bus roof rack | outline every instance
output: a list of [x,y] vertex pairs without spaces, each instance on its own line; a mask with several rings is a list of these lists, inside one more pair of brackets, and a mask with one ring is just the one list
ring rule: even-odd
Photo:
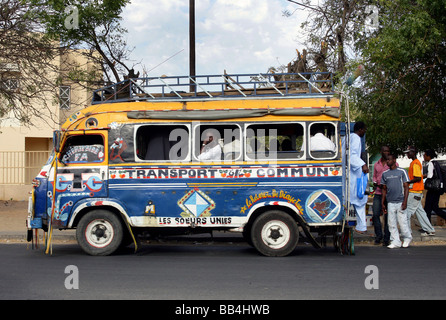
[[242,98],[284,97],[308,95],[334,95],[332,74],[328,72],[309,72],[307,73],[275,73],[241,74],[208,75],[186,76],[170,76],[139,78],[131,78],[115,84],[98,89],[93,92],[92,104],[137,101],[163,101],[170,100],[183,101],[201,99],[199,100]]

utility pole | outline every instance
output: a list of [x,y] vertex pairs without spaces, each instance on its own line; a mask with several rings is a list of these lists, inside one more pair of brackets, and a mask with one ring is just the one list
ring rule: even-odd
[[[195,0],[190,0],[189,9],[189,36],[190,66],[190,77],[195,80],[196,71],[195,64]],[[196,89],[196,87],[192,80],[191,82],[190,80],[190,92],[194,92]]]

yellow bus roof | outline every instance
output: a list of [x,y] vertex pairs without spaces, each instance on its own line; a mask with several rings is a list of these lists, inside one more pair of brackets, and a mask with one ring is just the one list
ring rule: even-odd
[[[203,121],[207,120],[228,121],[236,121],[242,119],[260,121],[269,121],[280,116],[287,120],[298,117],[302,119],[314,119],[316,115],[318,120],[340,120],[340,103],[338,98],[332,96],[312,97],[300,97],[272,98],[195,100],[181,101],[149,101],[106,103],[92,105],[72,115],[62,126],[62,130],[85,129],[94,127],[99,128],[108,127],[111,122],[121,122],[174,121]],[[86,121],[90,119],[90,124]]]
[[94,91],[92,105],[72,115],[62,126],[62,130],[97,128],[106,128],[112,123],[159,121],[236,121],[241,120],[266,121],[277,120],[290,121],[313,119],[322,120],[340,120],[340,102],[333,92],[333,83],[331,73],[318,73],[249,74],[219,75],[160,77],[129,79]]

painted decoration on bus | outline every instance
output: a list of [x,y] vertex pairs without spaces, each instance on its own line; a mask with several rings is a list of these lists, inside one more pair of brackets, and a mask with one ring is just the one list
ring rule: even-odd
[[191,179],[195,178],[200,179],[208,179],[223,178],[227,179],[234,178],[288,178],[311,177],[334,177],[340,175],[340,167],[276,167],[272,168],[268,167],[254,168],[220,168],[152,168],[148,169],[142,168],[133,168],[111,169],[109,172],[109,179]]
[[[57,174],[56,181],[50,181],[51,186],[55,183],[56,198],[55,201],[54,213],[52,213],[52,206],[48,205],[47,215],[49,216],[53,215],[54,220],[66,222],[74,203],[79,200],[85,198],[90,198],[104,194],[100,192],[105,192],[104,183],[105,183],[100,177],[100,170],[95,168],[89,169],[79,168],[77,169],[66,170],[64,169],[60,171],[66,172]],[[48,200],[51,204],[53,196],[51,187],[47,194]]]
[[215,208],[215,202],[208,196],[198,188],[194,188],[187,193],[178,201],[178,206],[184,211],[180,215],[183,217],[204,217],[211,216],[210,211]]
[[89,163],[102,162],[104,159],[104,149],[102,145],[77,145],[73,146],[69,146],[67,150],[64,153],[62,160],[63,163],[68,163],[72,164],[79,163]]
[[123,138],[119,137],[118,138],[117,137],[112,145],[111,144],[110,151],[110,160],[116,160],[118,157],[119,159],[119,160],[123,162],[124,161],[121,156],[121,155],[127,148],[127,144]]
[[329,222],[333,221],[337,218],[341,211],[341,203],[339,199],[335,194],[328,190],[317,190],[312,193],[307,199],[305,207],[306,207],[306,212],[312,222]]
[[253,194],[246,198],[244,203],[241,206],[240,213],[244,214],[248,212],[250,208],[258,202],[268,200],[268,201],[263,204],[267,205],[278,205],[278,201],[283,200],[291,204],[296,207],[300,214],[303,214],[303,209],[300,203],[301,200],[287,192],[288,191],[272,189],[271,191],[266,191],[258,193]]
[[115,123],[110,124],[109,139],[109,162],[110,164],[114,163],[131,162],[135,160],[134,155],[134,150],[135,150],[133,134],[134,126]]

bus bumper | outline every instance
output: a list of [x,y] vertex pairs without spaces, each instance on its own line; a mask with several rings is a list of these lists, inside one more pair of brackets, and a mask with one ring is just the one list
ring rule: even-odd
[[26,225],[28,230],[33,229],[39,229],[43,227],[43,225],[42,218],[35,218],[34,215],[34,200],[32,196],[30,198],[29,196],[28,207],[28,216],[26,221]]

